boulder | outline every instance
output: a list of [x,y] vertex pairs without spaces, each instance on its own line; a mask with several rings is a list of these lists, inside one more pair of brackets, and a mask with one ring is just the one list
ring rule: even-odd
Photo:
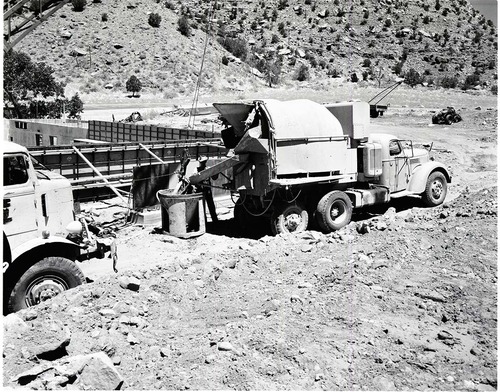
[[29,327],[19,315],[15,313],[11,313],[3,318],[3,323],[4,331],[7,332],[12,331],[17,333],[22,332],[28,329]]
[[23,344],[20,350],[26,358],[37,357],[41,359],[47,359],[51,360],[59,358],[66,354],[66,346],[70,343],[71,337],[70,330],[59,321],[47,320],[36,320],[32,321],[33,327],[29,329],[9,329],[4,335],[4,342],[8,343],[12,340],[18,338],[22,339]]
[[72,52],[76,56],[85,56],[87,55],[87,51],[81,48],[75,47]]
[[122,288],[127,289],[134,291],[138,291],[140,287],[140,280],[134,277],[131,277],[123,276],[119,278],[119,283]]
[[29,370],[19,374],[12,381],[18,383],[26,388],[34,387],[40,384],[50,385],[51,389],[58,387],[64,387],[69,389],[94,390],[113,390],[120,389],[123,383],[123,379],[114,366],[110,358],[103,351],[86,355],[79,355],[71,357],[66,357],[57,361],[36,366]]
[[60,36],[61,37],[66,39],[70,39],[72,37],[72,33],[70,31],[66,30],[61,30],[59,34]]

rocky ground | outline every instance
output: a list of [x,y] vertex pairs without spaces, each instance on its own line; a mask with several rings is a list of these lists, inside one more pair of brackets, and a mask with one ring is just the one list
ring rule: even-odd
[[[497,111],[471,108],[463,111],[464,122],[450,126],[429,126],[428,110],[402,108],[376,121],[375,127],[424,143],[435,140],[433,156],[450,168],[454,176],[445,205],[433,209],[421,208],[418,199],[403,199],[381,210],[358,213],[349,226],[328,236],[312,230],[296,235],[271,237],[264,229],[247,235],[239,230],[227,209],[219,209],[227,219],[208,225],[207,235],[185,241],[159,233],[152,227],[126,226],[117,231],[121,272],[94,274],[93,281],[32,308],[4,318],[3,366],[4,386],[43,389],[232,389],[412,390],[497,390],[497,193],[496,145]],[[112,262],[100,259],[110,271]]]

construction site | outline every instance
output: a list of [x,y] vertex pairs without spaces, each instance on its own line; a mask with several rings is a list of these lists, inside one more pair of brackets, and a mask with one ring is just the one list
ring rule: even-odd
[[[135,102],[90,102],[78,118],[18,118],[4,115],[3,252],[3,386],[10,389],[155,390],[497,390],[497,266],[498,248],[497,139],[498,119],[497,96],[485,90],[463,91],[411,86],[400,77],[386,86],[360,88],[351,81],[336,82],[327,89],[267,87],[245,94],[205,94],[198,84],[191,97],[160,101],[145,94]],[[13,19],[30,2],[20,0],[4,3],[5,45],[12,48],[56,13],[70,10],[71,1],[48,1],[36,18]]]

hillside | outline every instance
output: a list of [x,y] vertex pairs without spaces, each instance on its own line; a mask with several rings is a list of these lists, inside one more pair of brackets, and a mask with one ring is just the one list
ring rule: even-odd
[[[429,85],[440,85],[445,77],[456,77],[461,84],[467,76],[476,72],[481,86],[488,89],[496,83],[497,33],[495,27],[464,0],[376,1],[354,0],[349,1],[329,0],[270,0],[266,1],[217,1],[210,30],[212,35],[207,47],[201,83],[202,91],[216,92],[248,90],[266,86],[266,77],[252,69],[257,68],[264,73],[274,72],[281,84],[294,80],[301,65],[307,66],[310,80],[338,77],[350,78],[354,72],[360,82],[383,86],[414,67]],[[196,86],[205,44],[205,30],[214,2],[203,1],[133,1],[105,0],[89,2],[82,12],[75,12],[70,2],[15,48],[30,55],[36,61],[45,62],[55,68],[57,77],[68,85],[68,89],[85,94],[102,93],[124,95],[127,78],[135,74],[143,83],[143,91],[157,94],[165,100],[191,93]],[[179,33],[178,22],[181,15],[187,16],[192,28],[189,38]],[[160,26],[156,28],[147,24],[150,13],[157,13],[161,18]],[[221,43],[241,57],[243,62],[228,52]]]

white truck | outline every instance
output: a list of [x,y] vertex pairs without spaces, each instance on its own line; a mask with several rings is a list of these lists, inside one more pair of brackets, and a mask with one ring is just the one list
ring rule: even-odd
[[[84,273],[74,261],[86,259],[89,255],[103,257],[105,245],[97,243],[89,232],[84,220],[75,221],[72,189],[69,180],[58,174],[47,170],[36,170],[26,147],[10,142],[3,142],[3,278],[4,314],[37,304],[65,290],[78,286],[85,281]],[[111,256],[116,264],[116,246],[108,244],[107,250],[111,250]]]
[[233,152],[226,160],[189,177],[190,183],[204,186],[211,177],[232,168],[232,175],[226,187],[240,196],[235,206],[235,218],[243,224],[259,224],[255,218],[268,218],[273,233],[302,231],[307,229],[313,218],[321,230],[327,232],[339,229],[350,222],[353,209],[367,207],[388,202],[392,199],[410,195],[420,195],[425,206],[436,206],[444,202],[451,177],[444,165],[430,159],[429,150],[414,148],[412,141],[403,141],[392,135],[381,133],[369,133],[370,105],[365,102],[350,102],[322,105],[309,100],[282,101],[267,99],[244,103],[214,103],[227,127],[222,132],[223,144]]

